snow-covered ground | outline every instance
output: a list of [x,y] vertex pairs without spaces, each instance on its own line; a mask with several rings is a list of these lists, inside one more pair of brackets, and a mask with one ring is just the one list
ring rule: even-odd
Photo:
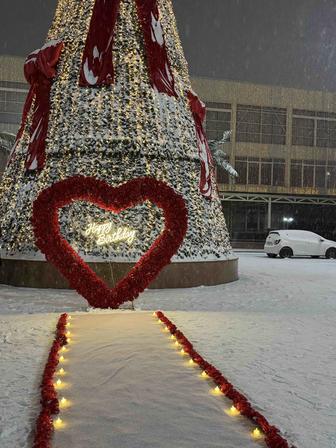
[[[218,367],[239,388],[245,393],[254,404],[300,448],[336,448],[336,324],[336,262],[332,260],[294,259],[269,259],[260,253],[240,253],[240,281],[231,284],[215,287],[204,287],[186,290],[146,291],[136,303],[138,309],[164,309],[172,320],[176,322],[204,356]],[[58,314],[65,311],[86,311],[86,302],[73,292],[22,289],[0,286],[0,448],[29,447],[32,428],[38,411],[38,385]]]

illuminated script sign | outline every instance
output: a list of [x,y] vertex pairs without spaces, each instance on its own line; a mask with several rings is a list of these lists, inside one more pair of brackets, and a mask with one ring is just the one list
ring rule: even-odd
[[136,231],[128,227],[119,227],[114,225],[113,223],[108,222],[100,224],[94,223],[90,223],[86,229],[83,233],[84,236],[89,237],[95,237],[97,244],[101,246],[106,244],[113,243],[125,242],[130,245],[133,243],[136,235]]

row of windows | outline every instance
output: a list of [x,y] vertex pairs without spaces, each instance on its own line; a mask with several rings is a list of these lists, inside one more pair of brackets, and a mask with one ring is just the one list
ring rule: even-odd
[[239,174],[239,177],[235,179],[237,184],[244,184],[276,186],[284,186],[285,182],[285,160],[283,159],[250,158],[238,157],[235,162],[235,168]]
[[[285,145],[287,133],[287,110],[284,108],[274,108],[258,106],[242,105],[237,105],[236,128],[236,141],[256,143]],[[336,148],[336,113],[324,112],[318,112],[294,109],[292,123],[292,145],[316,147],[329,148]],[[224,103],[220,109],[220,103],[207,103],[206,129],[207,135],[210,140],[217,140],[221,139],[225,131],[232,129],[232,113],[230,104]]]
[[[237,157],[235,161],[235,168],[240,176],[234,180],[236,184],[251,185],[278,186],[285,186],[285,159],[279,159],[253,158],[243,157]],[[336,189],[336,162],[295,160],[292,160],[290,170],[290,187],[297,187],[328,188]],[[217,171],[217,177],[218,183],[229,184],[229,179],[228,173],[220,167]]]
[[[286,109],[244,105],[237,105],[236,142],[244,142],[286,145],[287,124]],[[336,113],[324,112],[318,112],[294,109],[292,125],[292,144],[302,146],[336,148]],[[207,103],[206,130],[209,140],[220,140],[225,131],[231,130],[231,105],[227,103]],[[20,124],[22,111],[27,92],[21,91],[7,90],[0,86],[0,123]]]
[[305,187],[328,188],[336,189],[336,165],[322,161],[291,160],[290,183],[292,187]]

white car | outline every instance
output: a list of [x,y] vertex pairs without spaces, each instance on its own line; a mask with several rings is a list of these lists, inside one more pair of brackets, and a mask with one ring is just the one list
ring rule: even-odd
[[282,258],[289,258],[293,256],[310,256],[313,258],[317,258],[321,256],[328,258],[336,259],[336,242],[334,241],[328,240],[310,231],[298,230],[276,230],[269,233],[264,246],[264,251],[269,257],[274,258],[278,255]]

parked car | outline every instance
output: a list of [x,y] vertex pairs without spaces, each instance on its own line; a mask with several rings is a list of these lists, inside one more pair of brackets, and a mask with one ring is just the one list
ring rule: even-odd
[[336,242],[324,238],[319,235],[309,231],[299,230],[274,230],[276,231],[271,231],[267,237],[264,247],[264,251],[270,258],[274,258],[278,255],[282,258],[289,258],[293,256],[310,256],[313,258],[318,258],[322,256],[329,258],[336,259]]

